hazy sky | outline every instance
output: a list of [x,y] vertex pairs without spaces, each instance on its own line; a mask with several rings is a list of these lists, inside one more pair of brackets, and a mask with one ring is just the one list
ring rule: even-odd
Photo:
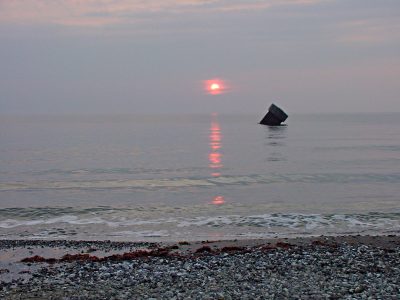
[[[307,112],[349,112],[400,111],[400,0],[182,0],[56,0],[0,0],[0,113],[178,113],[187,112],[258,113],[265,110],[272,101],[283,107],[288,113]],[[220,95],[206,95],[202,82],[212,78],[224,79],[229,86],[227,92]]]

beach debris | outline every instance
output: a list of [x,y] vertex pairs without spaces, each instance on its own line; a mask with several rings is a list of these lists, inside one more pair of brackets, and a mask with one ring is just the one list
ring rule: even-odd
[[178,245],[173,245],[165,248],[171,250],[175,250],[179,249],[179,246]]
[[195,253],[202,253],[206,252],[210,253],[214,251],[208,246],[204,246],[200,248],[195,251]]
[[190,245],[190,243],[186,241],[181,241],[177,243],[180,245]]
[[276,247],[286,249],[288,249],[294,246],[295,245],[289,244],[291,243],[282,242],[278,242],[276,245]]
[[221,252],[236,252],[248,250],[244,247],[234,246],[225,246],[227,247],[223,247],[220,251]]
[[288,115],[280,108],[274,104],[271,104],[271,105],[268,112],[260,122],[259,124],[271,126],[278,126],[288,118]]
[[212,241],[208,240],[204,240],[206,241],[201,241],[202,244],[207,244],[216,243],[217,241],[210,240]]
[[85,252],[90,253],[97,251],[97,249],[95,248],[90,248]]

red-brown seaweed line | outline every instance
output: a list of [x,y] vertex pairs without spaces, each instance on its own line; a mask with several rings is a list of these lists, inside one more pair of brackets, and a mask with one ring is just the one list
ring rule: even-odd
[[277,248],[289,249],[290,248],[294,246],[294,245],[284,242],[278,242],[276,245]]
[[21,260],[21,262],[26,263],[37,263],[44,262],[52,264],[62,262],[73,262],[77,261],[88,262],[118,261],[132,260],[134,259],[150,257],[165,257],[170,255],[170,248],[159,248],[154,250],[139,250],[131,252],[120,254],[116,254],[104,257],[98,257],[93,255],[87,254],[67,254],[59,259],[53,258],[45,258],[41,256],[36,255],[32,257],[28,257]]
[[240,252],[247,251],[249,250],[244,247],[232,246],[225,246],[227,247],[223,247],[220,251],[221,252]]
[[332,248],[337,248],[337,244],[319,240],[315,240],[314,242],[313,240],[311,244],[314,246],[322,246]]
[[21,260],[21,262],[28,263],[46,262],[47,262],[47,258],[46,260],[44,257],[37,255],[36,255],[32,257],[28,257]]
[[[179,246],[174,245],[168,247],[152,249],[153,250],[138,250],[121,254],[115,254],[103,257],[98,257],[87,253],[83,254],[67,254],[59,259],[53,258],[46,258],[36,255],[32,257],[28,257],[21,260],[24,263],[38,263],[43,262],[52,264],[62,262],[93,262],[116,261],[125,261],[143,258],[156,257],[174,257],[187,258],[192,255],[184,255],[174,252],[170,253],[173,250],[179,249]],[[210,246],[204,245],[193,252],[194,255],[218,255],[224,253],[232,254],[248,252],[252,251],[250,248],[237,246],[226,246],[220,249],[212,249]],[[279,242],[274,245],[270,245],[270,244],[258,246],[252,249],[255,250],[268,251],[272,251],[280,249],[287,250],[291,249],[296,246],[285,242]],[[332,246],[320,241],[311,243],[314,246]]]

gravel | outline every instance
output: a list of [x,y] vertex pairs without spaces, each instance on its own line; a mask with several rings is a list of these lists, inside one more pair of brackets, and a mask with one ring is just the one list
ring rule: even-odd
[[80,261],[51,264],[44,263],[32,264],[39,266],[30,278],[21,278],[0,284],[0,299],[7,299],[400,299],[400,245],[387,249],[365,245],[351,245],[342,243],[337,245],[295,245],[288,247],[255,247],[245,251],[241,250],[229,252],[200,253],[187,255],[172,255],[164,257],[147,257],[124,261],[106,261],[98,262]]

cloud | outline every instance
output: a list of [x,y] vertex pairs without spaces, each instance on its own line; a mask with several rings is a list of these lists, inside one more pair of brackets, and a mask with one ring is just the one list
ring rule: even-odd
[[340,34],[338,41],[343,43],[352,44],[374,44],[395,41],[400,41],[400,24],[397,20],[383,19],[375,19],[359,19],[341,23],[338,26]]
[[175,14],[179,13],[224,12],[256,10],[267,9],[274,6],[289,5],[311,5],[328,0],[267,0],[263,1],[257,0],[151,0],[144,1],[134,0],[84,0],[28,0],[22,1],[0,0],[0,22],[7,23],[13,23],[29,25],[32,24],[59,24],[67,26],[105,26],[114,24],[134,23],[140,21],[142,17],[157,13],[168,13]]

